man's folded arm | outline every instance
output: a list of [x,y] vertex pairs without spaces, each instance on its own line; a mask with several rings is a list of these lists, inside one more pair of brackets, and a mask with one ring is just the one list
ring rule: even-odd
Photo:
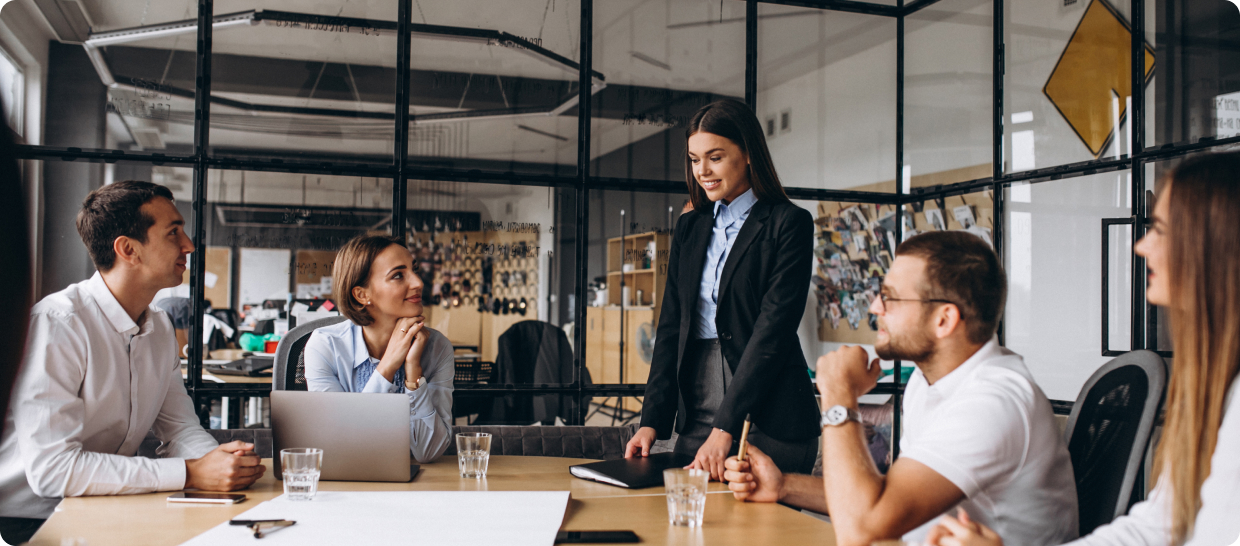
[[163,404],[153,426],[154,435],[162,442],[156,453],[162,458],[195,459],[203,456],[220,445],[217,440],[204,430],[195,412],[193,403],[187,393],[180,372],[179,359],[173,354],[170,359],[172,363],[172,372],[168,376],[166,393]]

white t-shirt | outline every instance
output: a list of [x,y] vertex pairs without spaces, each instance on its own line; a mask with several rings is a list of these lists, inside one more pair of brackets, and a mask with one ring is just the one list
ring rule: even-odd
[[[931,386],[919,369],[909,379],[903,409],[905,432],[900,444],[902,456],[926,465],[961,489],[967,497],[960,504],[974,520],[993,528],[1009,546],[1041,546],[1061,544],[1079,536],[1078,506],[1071,460],[1047,398],[1033,380],[1020,356],[1002,347],[993,338],[960,366]],[[922,541],[938,518],[907,534],[905,540]],[[947,513],[955,515],[955,506]]]

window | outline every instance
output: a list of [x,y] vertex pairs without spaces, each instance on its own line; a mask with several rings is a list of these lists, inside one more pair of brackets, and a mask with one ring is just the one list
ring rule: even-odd
[[[47,198],[43,291],[48,294],[90,273],[82,249],[69,244],[74,206],[90,185],[129,178],[151,179],[173,188],[201,250],[181,291],[235,310],[329,295],[334,250],[357,233],[380,232],[403,238],[417,255],[433,326],[449,336],[475,372],[502,367],[504,334],[523,321],[538,320],[565,348],[556,355],[566,364],[554,377],[510,372],[460,383],[460,417],[473,418],[496,406],[556,395],[561,422],[631,422],[637,413],[660,306],[660,268],[685,201],[684,130],[697,108],[723,97],[751,101],[790,197],[818,219],[816,275],[800,332],[808,362],[840,343],[867,342],[866,285],[883,274],[901,232],[964,228],[985,234],[1005,260],[1011,288],[1002,341],[1024,355],[1051,398],[1069,401],[1108,351],[1158,347],[1159,316],[1132,287],[1144,277],[1130,246],[1143,232],[1154,178],[1185,154],[1240,143],[1240,92],[1228,49],[1240,16],[1228,3],[1090,1],[1029,3],[1006,0],[879,1],[799,6],[689,0],[519,0],[498,11],[485,1],[326,2],[278,11],[246,0],[215,0],[213,19],[199,21],[196,1],[90,3],[95,28],[83,45],[52,43],[47,104],[48,146],[22,146],[24,157],[42,162]],[[263,395],[265,386],[215,385],[200,372],[212,353],[190,335],[190,389],[198,399]],[[0,95],[8,125],[22,132],[22,71],[10,57],[0,54]],[[199,23],[211,25],[211,49],[198,51]],[[1135,221],[1109,224],[1105,249],[1099,225],[1117,217]],[[532,414],[514,411],[503,422],[533,421]],[[901,389],[898,381],[876,394],[889,397]]]
[[3,104],[3,114],[8,127],[18,135],[24,135],[23,115],[25,107],[24,93],[25,89],[25,78],[23,68],[4,50],[0,48],[0,100]]

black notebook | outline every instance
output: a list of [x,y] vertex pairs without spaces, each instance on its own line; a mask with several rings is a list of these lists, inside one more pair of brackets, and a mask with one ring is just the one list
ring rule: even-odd
[[663,470],[670,468],[681,468],[693,463],[693,456],[685,454],[661,453],[645,457],[604,461],[570,467],[570,473],[576,477],[631,489],[637,489],[663,485]]

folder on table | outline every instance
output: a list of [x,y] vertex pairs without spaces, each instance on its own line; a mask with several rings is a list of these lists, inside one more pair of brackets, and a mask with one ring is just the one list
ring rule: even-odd
[[663,485],[663,470],[670,468],[681,468],[693,463],[693,456],[685,454],[661,453],[643,457],[636,457],[628,459],[621,459],[571,466],[570,473],[576,477],[631,489],[637,489]]

